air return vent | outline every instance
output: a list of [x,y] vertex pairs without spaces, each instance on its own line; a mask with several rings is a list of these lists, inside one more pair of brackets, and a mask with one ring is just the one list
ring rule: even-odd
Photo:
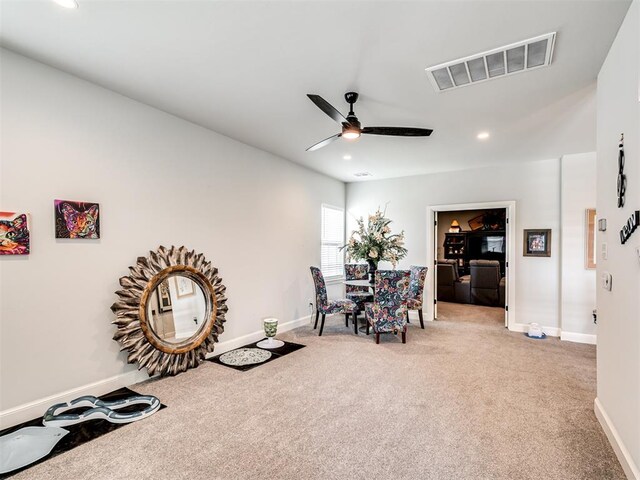
[[556,32],[547,34],[474,55],[440,64],[426,69],[428,76],[436,91],[443,91],[527,71],[536,68],[550,65],[553,55]]

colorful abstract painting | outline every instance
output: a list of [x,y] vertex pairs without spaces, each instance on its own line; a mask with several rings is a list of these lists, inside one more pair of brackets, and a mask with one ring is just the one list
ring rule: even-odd
[[24,213],[6,212],[0,212],[0,255],[25,255],[30,253],[30,238],[28,222],[28,215]]
[[55,212],[55,238],[85,239],[96,239],[100,238],[99,212],[99,204],[86,202],[78,202],[62,200],[54,200]]

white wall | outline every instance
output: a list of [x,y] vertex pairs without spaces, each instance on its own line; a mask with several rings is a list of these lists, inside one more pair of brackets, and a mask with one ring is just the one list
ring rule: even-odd
[[[640,244],[640,230],[636,232],[626,244],[620,245],[619,230],[633,211],[640,208],[640,1],[634,0],[598,76],[597,99],[597,210],[599,217],[607,219],[607,231],[597,235],[597,248],[600,253],[603,242],[608,246],[608,259],[598,258],[597,267],[598,279],[605,270],[613,275],[613,288],[611,292],[597,288],[598,329],[597,366],[597,392],[596,411],[629,477],[640,479],[640,265],[635,250]],[[624,208],[618,209],[616,199],[618,142],[622,131],[625,135],[626,173],[628,181],[626,204]]]
[[588,343],[596,343],[596,326],[593,322],[592,312],[595,307],[596,297],[596,271],[585,269],[586,245],[585,231],[586,227],[586,209],[596,207],[596,156],[594,152],[584,154],[566,155],[561,158],[561,187],[561,339],[582,341]]
[[[111,306],[119,280],[138,257],[159,246],[184,245],[201,252],[218,267],[227,289],[229,312],[222,342],[261,330],[261,318],[272,315],[285,322],[309,315],[308,300],[314,297],[309,267],[320,260],[320,204],[344,205],[344,184],[18,55],[1,50],[1,210],[31,212],[32,254],[26,257],[0,257],[1,373],[0,409],[5,410],[55,394],[136,370],[127,364],[113,337]],[[90,241],[54,240],[53,200],[57,198],[100,202],[101,239]]]
[[[347,184],[348,233],[354,228],[353,216],[367,215],[379,206],[383,208],[388,201],[387,214],[393,221],[392,227],[394,231],[404,229],[406,233],[406,246],[409,253],[399,266],[406,267],[411,264],[424,264],[427,260],[427,206],[516,200],[516,231],[516,318],[518,323],[537,322],[546,327],[557,330],[560,326],[559,315],[559,281],[560,263],[558,230],[560,225],[560,161],[555,159],[536,162],[522,163],[504,167],[493,167],[362,183]],[[523,257],[521,253],[522,240],[522,230],[528,228],[552,228],[552,254],[550,258]],[[433,288],[433,269],[430,265],[426,288]],[[431,316],[432,306],[427,303],[427,316]]]

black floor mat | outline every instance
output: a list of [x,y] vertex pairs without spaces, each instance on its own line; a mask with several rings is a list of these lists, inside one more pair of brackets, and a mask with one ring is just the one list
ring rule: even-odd
[[[236,370],[246,371],[265,364],[277,359],[281,357],[305,347],[305,345],[285,341],[283,347],[266,350],[272,353],[272,356],[267,360],[261,363],[246,365],[234,366],[236,365],[227,365],[219,361],[220,354],[207,360]],[[258,341],[233,350],[237,350],[241,348],[259,348],[257,345]]]
[[[101,436],[112,431],[131,424],[117,424],[109,422],[105,420],[90,420],[74,425],[62,427],[70,433],[65,435],[53,449],[50,454],[39,460],[29,465],[5,474],[0,474],[0,479],[8,478],[31,467]],[[122,388],[98,397],[103,400],[115,400],[141,394],[126,388]],[[11,433],[21,428],[33,426],[42,427],[42,417],[38,418],[0,431],[0,436]],[[118,409],[118,412],[126,413],[140,410],[140,404]],[[72,410],[67,411],[64,413],[77,413],[87,408]],[[161,404],[160,410],[167,407]],[[131,422],[135,425],[136,422]]]

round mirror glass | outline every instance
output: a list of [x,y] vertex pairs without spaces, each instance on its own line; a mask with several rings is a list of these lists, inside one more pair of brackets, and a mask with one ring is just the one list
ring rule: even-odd
[[156,287],[150,296],[147,307],[148,325],[157,337],[168,343],[177,344],[183,342],[196,335],[206,322],[207,307],[204,293],[201,287],[189,277],[177,273],[169,276]]

